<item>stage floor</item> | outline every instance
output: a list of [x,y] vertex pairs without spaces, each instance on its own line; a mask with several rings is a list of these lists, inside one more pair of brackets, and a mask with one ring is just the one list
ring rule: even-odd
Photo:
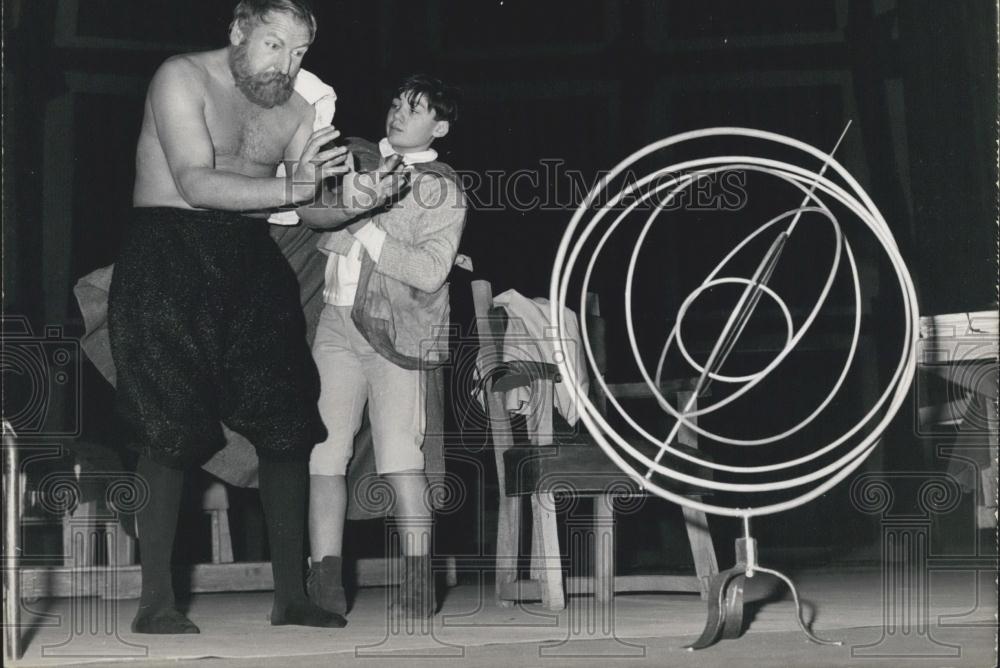
[[958,570],[926,573],[926,584],[919,575],[902,569],[886,579],[879,569],[798,573],[794,576],[816,635],[845,643],[840,648],[811,644],[796,626],[793,601],[777,580],[763,574],[747,581],[748,623],[744,636],[695,653],[683,648],[702,631],[706,606],[696,595],[630,594],[618,595],[611,610],[599,607],[590,596],[570,597],[567,609],[555,615],[533,603],[502,609],[494,603],[491,583],[463,584],[448,591],[439,614],[425,628],[403,628],[386,613],[387,588],[362,589],[348,617],[348,628],[335,630],[271,627],[267,620],[271,602],[269,593],[199,594],[190,603],[188,614],[202,629],[200,636],[134,636],[127,630],[138,601],[47,599],[30,603],[25,653],[18,665],[118,665],[135,661],[145,667],[174,666],[269,666],[411,665],[530,666],[665,666],[994,666],[995,660],[997,593],[993,573]]

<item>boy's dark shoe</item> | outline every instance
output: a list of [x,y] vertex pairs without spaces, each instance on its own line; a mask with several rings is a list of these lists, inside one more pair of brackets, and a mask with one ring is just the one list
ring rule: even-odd
[[312,565],[307,576],[307,593],[310,600],[321,608],[339,615],[345,615],[347,609],[345,592],[342,582],[342,558],[338,556],[326,556],[320,563]]

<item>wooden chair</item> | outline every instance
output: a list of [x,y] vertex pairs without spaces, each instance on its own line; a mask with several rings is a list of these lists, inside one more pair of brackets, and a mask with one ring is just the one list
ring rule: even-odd
[[[622,494],[644,494],[632,480],[622,473],[597,445],[585,437],[576,437],[573,443],[553,443],[552,415],[554,383],[559,382],[557,366],[540,363],[502,363],[502,349],[506,328],[506,311],[493,305],[492,285],[485,281],[473,281],[472,288],[480,347],[477,362],[493,441],[499,488],[499,504],[496,555],[496,596],[499,604],[508,606],[519,600],[540,600],[547,609],[558,610],[565,606],[565,593],[593,593],[598,601],[607,601],[620,591],[674,591],[697,592],[706,597],[708,577],[718,572],[717,560],[704,513],[683,508],[685,524],[697,575],[648,575],[616,576],[614,564],[614,499]],[[568,578],[563,588],[562,559],[556,522],[555,495],[564,493],[595,499],[592,530],[593,555],[592,578]],[[516,446],[505,402],[505,392],[530,382],[533,410],[525,417],[530,446]],[[522,497],[530,496],[532,523],[530,578],[521,580],[519,573]],[[604,371],[603,325],[594,295],[588,327],[600,371]],[[649,392],[643,383],[609,386],[616,397],[638,398]],[[663,386],[683,403],[690,399],[692,381],[669,382]],[[679,441],[694,446],[694,434],[684,430]],[[605,398],[596,396],[599,407]]]
[[[56,488],[67,486],[73,490],[76,502],[62,513],[54,514],[51,509],[60,505],[61,501],[41,498],[45,491],[28,486],[27,473],[22,471],[19,476],[26,503],[20,521],[23,526],[43,526],[60,523],[62,536],[63,566],[69,568],[93,567],[102,564],[111,567],[122,567],[136,564],[136,541],[122,525],[117,510],[109,506],[106,486],[108,481],[100,476],[103,472],[119,470],[119,461],[108,458],[108,448],[102,444],[76,440],[70,448],[72,467],[61,474],[67,479]],[[210,521],[211,564],[228,564],[234,562],[228,514],[229,502],[226,485],[217,479],[204,481],[201,491],[201,508]]]
[[[102,529],[106,544],[107,564],[110,568],[136,564],[136,542],[123,528],[111,510],[107,509],[102,501],[89,500],[80,502],[72,512],[67,514],[62,520],[65,567],[94,566],[94,550],[87,548],[81,551],[69,548],[74,545],[88,546],[88,537],[97,529]],[[229,507],[228,494],[224,483],[215,479],[207,483],[202,493],[201,508],[210,521],[211,564],[230,564],[234,562],[232,543],[228,514]]]
[[1000,376],[997,334],[1000,329],[996,310],[921,316],[920,321],[920,345],[918,357],[918,375],[915,384],[919,407],[917,416],[919,429],[936,442],[943,436],[954,442],[947,457],[947,470],[966,490],[976,490],[976,525],[978,529],[995,529],[997,525],[997,485],[998,391]]

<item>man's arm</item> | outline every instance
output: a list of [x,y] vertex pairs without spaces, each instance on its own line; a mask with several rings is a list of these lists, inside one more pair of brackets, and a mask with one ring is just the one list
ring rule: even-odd
[[[319,152],[319,147],[337,134],[332,127],[312,134],[303,147],[297,167],[290,177],[252,177],[216,169],[214,149],[204,116],[204,75],[200,69],[184,57],[176,57],[164,62],[150,83],[150,105],[160,145],[164,153],[177,190],[188,204],[197,208],[244,211],[274,208],[313,197],[315,193],[315,174],[317,169],[334,173],[337,168],[330,165],[303,164],[315,161],[325,163],[338,155],[336,151]],[[293,193],[286,178],[291,178],[302,185]]]
[[340,204],[343,198],[339,187],[332,191],[324,185],[318,200],[299,207],[296,211],[299,217],[306,225],[315,229],[324,230],[336,229],[365,212],[354,210]]
[[310,227],[325,230],[336,229],[355,219],[363,219],[365,213],[379,207],[403,188],[408,182],[407,174],[399,171],[403,164],[401,157],[390,161],[382,161],[377,170],[370,172],[349,171],[336,189],[330,190],[324,185],[321,196],[314,202],[301,206],[297,211],[300,218]]

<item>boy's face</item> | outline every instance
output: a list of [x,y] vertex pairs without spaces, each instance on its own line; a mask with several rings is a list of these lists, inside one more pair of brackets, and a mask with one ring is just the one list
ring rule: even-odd
[[405,93],[393,100],[386,118],[386,135],[390,143],[397,152],[404,153],[426,150],[435,139],[446,135],[449,128],[449,122],[436,119],[436,114],[429,109],[424,95],[417,96]]

